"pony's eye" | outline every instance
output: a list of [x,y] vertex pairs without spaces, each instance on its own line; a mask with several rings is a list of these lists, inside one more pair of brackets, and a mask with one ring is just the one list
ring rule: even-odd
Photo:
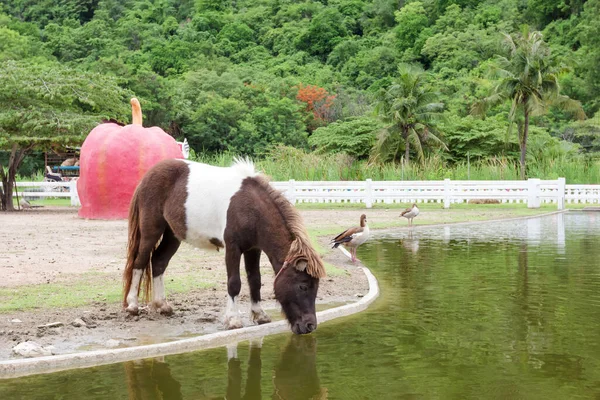
[[308,288],[307,285],[301,284],[299,286],[300,290],[305,291],[307,291]]

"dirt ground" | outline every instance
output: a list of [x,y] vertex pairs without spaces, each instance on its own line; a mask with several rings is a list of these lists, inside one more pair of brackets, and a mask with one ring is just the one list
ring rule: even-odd
[[[14,357],[12,347],[29,339],[43,346],[54,346],[54,354],[111,347],[122,347],[161,342],[223,330],[222,319],[226,302],[226,276],[223,253],[204,252],[183,244],[171,261],[165,275],[167,298],[174,309],[174,315],[167,317],[144,311],[139,316],[131,317],[124,312],[117,298],[120,290],[127,238],[127,222],[79,219],[74,208],[46,207],[19,212],[0,214],[0,292],[21,300],[24,291],[31,307],[24,311],[0,311],[0,360]],[[319,243],[326,251],[324,260],[340,269],[321,281],[317,299],[317,308],[322,309],[354,301],[368,292],[368,283],[361,270],[338,251],[327,249],[328,238],[359,222],[360,214],[367,213],[370,228],[407,229],[407,220],[398,217],[400,208],[357,209],[300,209],[306,226],[320,236]],[[510,207],[443,210],[434,206],[424,211],[417,219],[417,224],[450,223],[464,221],[489,220],[529,215],[542,212]],[[264,256],[261,261],[263,307],[274,320],[281,319],[280,309],[273,297],[272,287],[274,275]],[[77,297],[84,306],[36,303],[38,293],[48,286],[60,293],[59,300]],[[243,282],[240,297],[243,323],[250,326],[248,285]],[[102,291],[94,292],[99,282],[114,292],[111,300]],[[86,326],[75,327],[73,321],[82,319]],[[172,290],[178,284],[186,287],[178,291]],[[82,287],[90,287],[92,291],[81,291]]]
[[[124,312],[119,303],[106,301],[100,297],[91,298],[87,305],[78,307],[50,307],[40,304],[38,309],[0,313],[0,360],[13,358],[12,349],[16,344],[30,340],[45,346],[52,346],[55,354],[112,347],[121,347],[175,340],[179,338],[209,333],[224,329],[222,319],[226,302],[226,274],[224,266],[224,253],[203,252],[184,244],[172,260],[165,275],[168,300],[174,308],[174,315],[167,317],[143,310],[140,316],[132,317]],[[107,280],[119,286],[124,263],[127,235],[126,221],[85,220],[77,217],[75,209],[47,207],[15,213],[0,214],[0,271],[1,275],[0,288],[19,290],[24,285],[40,287],[52,283],[68,292],[71,282],[88,277]],[[338,251],[327,253],[324,260],[343,269],[342,273],[322,280],[318,294],[317,307],[322,309],[354,301],[368,291],[368,285],[363,273]],[[308,210],[301,212],[308,227],[319,228],[326,223],[328,227],[339,226],[342,231],[351,219],[357,219],[357,210]],[[264,256],[261,261],[263,306],[275,321],[282,316],[272,294],[273,274],[268,260]],[[179,276],[185,278],[198,273],[209,287],[193,289],[182,293],[169,294],[169,278]],[[245,325],[249,325],[249,298],[247,284],[243,282],[240,298]],[[72,322],[78,319],[84,320],[85,326],[75,327]],[[381,219],[388,217],[380,210]],[[326,238],[321,243],[325,248]]]

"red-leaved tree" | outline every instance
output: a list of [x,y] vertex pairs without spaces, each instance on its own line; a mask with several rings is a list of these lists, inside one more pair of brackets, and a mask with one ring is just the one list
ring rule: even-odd
[[324,125],[332,119],[332,107],[336,96],[328,93],[324,88],[313,85],[307,85],[299,84],[296,99],[302,102],[306,103],[306,111],[311,112],[313,117],[314,124],[309,124],[309,130],[313,131],[316,127]]

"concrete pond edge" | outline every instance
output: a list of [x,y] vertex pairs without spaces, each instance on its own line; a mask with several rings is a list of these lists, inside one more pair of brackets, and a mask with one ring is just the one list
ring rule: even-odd
[[[158,357],[220,347],[230,344],[275,334],[290,332],[288,321],[281,320],[276,322],[233,330],[221,331],[210,334],[169,342],[123,348],[91,351],[41,357],[0,361],[0,379],[14,378],[37,374],[48,373],[81,368],[86,368],[146,358]],[[317,312],[317,320],[319,324],[338,318],[348,316],[365,310],[380,294],[379,286],[377,280],[368,268],[361,267],[368,280],[369,290],[367,294],[359,300],[353,303]]]

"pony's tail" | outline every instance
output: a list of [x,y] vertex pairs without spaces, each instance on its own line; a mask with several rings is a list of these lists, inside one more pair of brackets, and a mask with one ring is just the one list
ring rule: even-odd
[[[127,308],[127,296],[131,287],[134,265],[135,260],[139,252],[140,241],[139,216],[139,201],[138,190],[136,189],[130,204],[129,212],[128,235],[127,258],[126,265],[123,274],[123,306]],[[148,302],[151,290],[152,272],[149,263],[145,268],[144,274],[138,288],[138,296],[143,282],[145,295],[144,300]]]

